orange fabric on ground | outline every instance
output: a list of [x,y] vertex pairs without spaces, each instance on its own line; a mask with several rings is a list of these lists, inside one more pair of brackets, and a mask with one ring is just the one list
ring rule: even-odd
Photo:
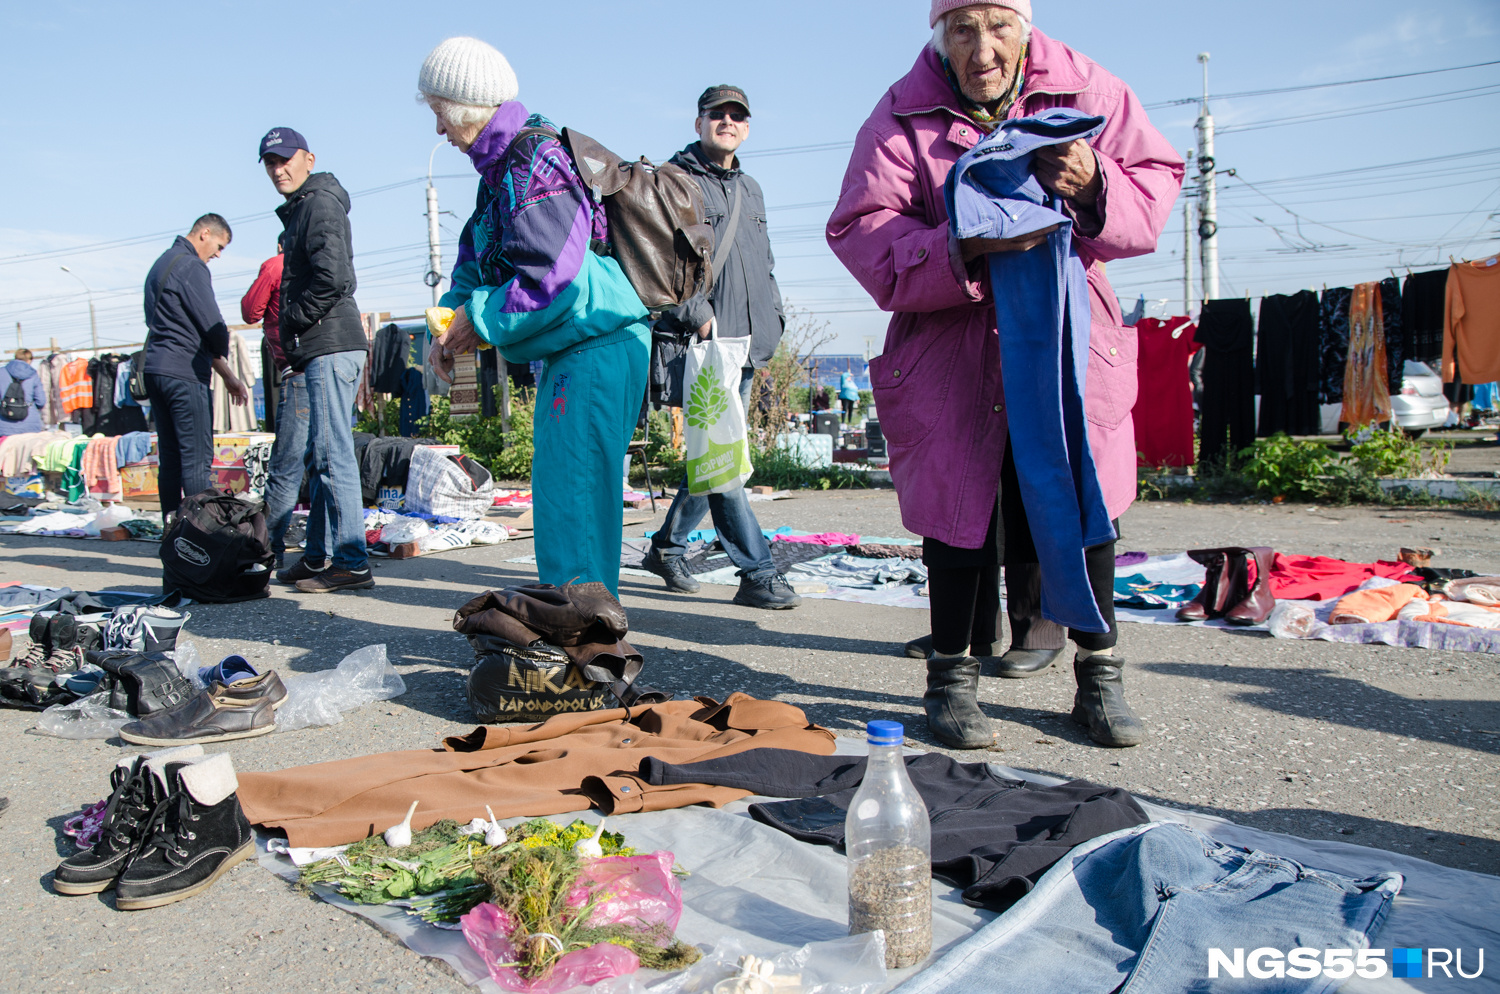
[[60,389],[63,413],[70,413],[76,410],[92,408],[94,403],[92,378],[88,375],[88,359],[78,359],[66,364],[62,369],[60,376]]
[[1445,321],[1442,376],[1445,382],[1453,382],[1456,356],[1458,373],[1465,384],[1482,384],[1500,380],[1500,262],[1481,260],[1455,265],[1450,269],[1446,293]]
[[557,716],[534,726],[482,726],[469,735],[445,740],[444,749],[394,752],[304,766],[273,773],[240,773],[238,798],[251,823],[286,830],[290,845],[317,847],[350,843],[381,832],[402,821],[413,799],[420,802],[411,826],[420,830],[444,818],[467,822],[492,807],[497,817],[558,815],[598,807],[607,814],[670,809],[695,804],[721,805],[750,795],[748,790],[702,785],[649,786],[636,776],[642,759],[651,756],[673,764],[697,762],[764,747],[828,755],[834,752],[834,734],[807,722],[804,712],[794,706],[735,693],[723,705],[709,698]]
[[1392,417],[1382,305],[1378,283],[1364,283],[1353,288],[1350,308],[1348,357],[1345,372],[1341,421],[1351,426],[1361,426],[1390,421]]
[[1413,584],[1398,584],[1393,586],[1357,591],[1346,595],[1339,600],[1329,618],[1329,624],[1350,624],[1383,622],[1392,620],[1403,607],[1417,597],[1427,597],[1422,588]]

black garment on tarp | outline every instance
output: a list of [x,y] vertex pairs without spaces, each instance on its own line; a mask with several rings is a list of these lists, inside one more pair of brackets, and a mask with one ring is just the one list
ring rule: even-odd
[[1253,347],[1254,328],[1249,299],[1224,299],[1205,301],[1194,340],[1204,346],[1205,358],[1203,374],[1204,388],[1201,412],[1199,466],[1225,464],[1253,443],[1255,435],[1255,377]]
[[405,487],[409,476],[411,457],[417,445],[437,445],[434,439],[397,437],[377,437],[364,433],[354,433],[356,454],[360,468],[363,501],[368,504],[375,501],[382,485]]
[[[772,561],[778,572],[785,574],[792,566],[846,551],[844,546],[823,546],[810,543],[771,541],[769,545]],[[696,575],[711,572],[732,564],[719,542],[715,542],[707,548],[683,557],[682,563],[690,574]]]
[[1274,295],[1263,298],[1260,309],[1255,367],[1260,402],[1258,434],[1266,437],[1282,431],[1290,435],[1313,435],[1319,433],[1321,425],[1318,397],[1320,366],[1319,343],[1319,302],[1313,291],[1302,291],[1291,295]]
[[0,491],[0,515],[19,516],[25,516],[38,504],[45,500],[41,496],[29,493],[17,494],[6,489]]
[[377,331],[370,358],[371,370],[371,386],[373,391],[399,397],[403,393],[405,373],[410,346],[410,334],[395,324],[388,324]]
[[[907,772],[927,806],[932,830],[932,871],[962,887],[964,902],[1001,911],[1029,892],[1043,873],[1076,845],[1097,836],[1150,821],[1128,791],[1078,780],[1050,787],[998,777],[983,763],[961,764],[940,753],[906,757]],[[705,762],[674,765],[649,757],[642,761],[638,775],[651,785],[704,784],[733,787],[768,796],[800,798],[792,801],[752,804],[751,817],[806,842],[842,846],[847,809],[865,772],[865,757],[811,755],[791,750],[764,748]]]
[[1449,274],[1448,268],[1409,275],[1404,282],[1401,295],[1402,327],[1405,359],[1432,364],[1441,362],[1445,321],[1446,288]]
[[117,591],[75,592],[66,587],[54,592],[56,596],[39,604],[36,609],[37,613],[55,611],[71,615],[85,615],[111,612],[116,607],[132,605],[177,607],[187,602],[180,593],[149,594]]
[[1352,289],[1346,288],[1324,289],[1320,301],[1320,371],[1319,404],[1341,403],[1343,399],[1343,388],[1348,356],[1350,332],[1349,323]]
[[1382,308],[1382,324],[1387,357],[1388,391],[1391,396],[1398,396],[1402,390],[1404,375],[1405,339],[1399,280],[1392,277],[1379,282],[1379,291]]

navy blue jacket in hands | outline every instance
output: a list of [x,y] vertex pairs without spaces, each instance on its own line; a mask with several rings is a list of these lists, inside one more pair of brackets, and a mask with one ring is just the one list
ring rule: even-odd
[[1039,184],[1031,169],[1035,149],[1098,136],[1106,124],[1105,118],[1057,107],[1035,116],[1007,121],[954,164],[944,190],[955,238],[1011,239],[1056,227],[1043,246],[1024,252],[999,252],[987,256],[995,304],[1009,435],[1023,498],[1041,568],[1041,614],[1050,620],[1075,630],[1103,633],[1108,629],[1090,587],[1083,550],[1117,538],[1103,497],[1089,444],[1084,410],[1091,318],[1086,270],[1072,242],[1073,221],[1062,199]]
[[[927,806],[932,830],[932,871],[962,887],[965,903],[1001,910],[1028,893],[1041,875],[1074,846],[1100,835],[1148,822],[1145,812],[1127,791],[1079,780],[1047,787],[996,776],[986,763],[961,764],[940,753],[905,757],[908,773]],[[797,800],[750,805],[753,818],[807,842],[842,846],[847,809],[865,772],[866,757],[813,755],[790,750],[762,748],[719,759],[675,766],[650,757],[642,761],[638,775],[650,785],[703,784],[734,787],[767,796],[801,798]]]
[[144,290],[145,321],[150,331],[148,346],[145,351],[145,372],[161,376],[210,384],[213,357],[228,357],[229,332],[215,299],[209,270],[186,237],[178,236],[171,247],[156,260],[146,278]]

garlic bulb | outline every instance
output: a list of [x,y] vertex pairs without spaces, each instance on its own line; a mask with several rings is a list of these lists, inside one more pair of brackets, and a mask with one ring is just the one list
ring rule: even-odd
[[485,833],[490,824],[483,819],[477,817],[459,830],[461,835],[473,835]]
[[383,837],[387,845],[393,848],[401,848],[411,845],[412,841],[411,823],[414,813],[418,806],[419,801],[414,800],[403,822],[393,826],[383,833]]
[[492,847],[504,846],[507,840],[507,834],[504,828],[498,824],[491,808],[487,805],[486,810],[490,817],[490,821],[485,825],[485,845]]
[[600,839],[604,830],[604,820],[601,819],[595,834],[592,838],[579,840],[573,847],[576,854],[582,857],[601,858],[604,854]]

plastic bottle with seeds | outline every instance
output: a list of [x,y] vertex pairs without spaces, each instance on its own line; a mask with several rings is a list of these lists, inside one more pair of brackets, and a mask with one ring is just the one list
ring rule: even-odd
[[849,807],[846,823],[845,841],[849,870],[849,934],[884,931],[887,968],[910,967],[922,961],[931,950],[931,832],[926,806],[908,776],[902,752],[904,727],[898,722],[874,721],[867,726],[869,757],[864,778]]

